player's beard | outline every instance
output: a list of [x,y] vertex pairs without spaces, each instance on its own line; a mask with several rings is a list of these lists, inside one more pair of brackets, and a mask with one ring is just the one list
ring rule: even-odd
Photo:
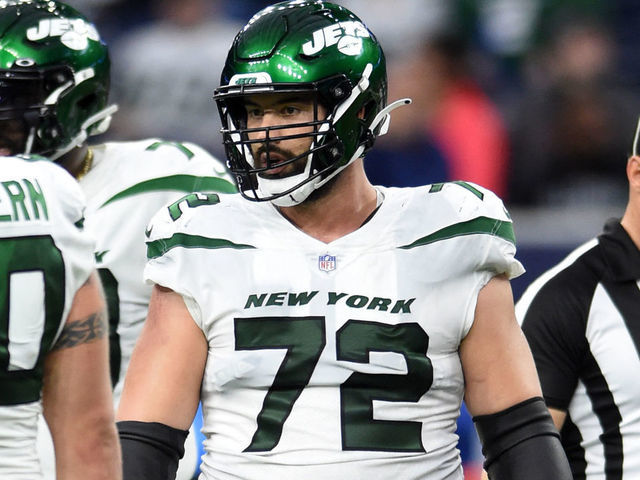
[[[271,179],[284,178],[299,174],[305,169],[306,163],[308,157],[306,154],[298,159],[285,165],[280,165],[288,160],[282,160],[272,167],[275,169],[281,167],[285,168],[282,172],[272,173],[268,170],[262,172],[257,175],[267,179]],[[290,159],[296,157],[293,151],[275,146],[268,146],[263,144],[253,153],[254,159],[259,159],[263,156],[269,155],[270,156],[275,154],[283,159]],[[266,159],[263,166],[262,162],[259,162],[260,167],[266,166]],[[258,164],[257,160],[254,161]]]

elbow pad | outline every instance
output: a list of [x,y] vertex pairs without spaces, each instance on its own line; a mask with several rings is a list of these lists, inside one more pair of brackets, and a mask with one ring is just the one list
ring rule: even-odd
[[560,441],[560,437],[548,411],[544,401],[541,397],[534,397],[494,414],[478,416],[473,418],[482,446],[482,452],[485,457],[484,467],[491,480],[510,480],[516,478],[520,480],[573,480],[568,462]]
[[184,444],[189,432],[173,428],[161,423],[130,421],[121,421],[116,424],[118,429],[122,451],[123,475],[123,480],[174,480],[176,475],[179,460],[184,456]]

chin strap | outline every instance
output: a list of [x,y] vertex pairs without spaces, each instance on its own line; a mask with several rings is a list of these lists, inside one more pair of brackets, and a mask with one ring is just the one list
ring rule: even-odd
[[24,150],[24,154],[28,155],[30,154],[33,147],[34,140],[35,138],[36,128],[34,127],[30,127],[29,129],[29,133],[26,141]]

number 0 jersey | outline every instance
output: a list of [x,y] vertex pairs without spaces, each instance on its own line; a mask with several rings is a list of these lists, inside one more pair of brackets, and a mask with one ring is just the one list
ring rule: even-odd
[[26,158],[2,157],[0,171],[0,479],[41,479],[40,466],[35,447],[38,415],[41,411],[41,395],[45,357],[55,343],[61,332],[77,291],[86,281],[94,267],[93,241],[83,230],[84,196],[74,179],[60,167],[40,157]]
[[356,231],[327,244],[310,237],[293,226],[269,203],[251,203],[235,195],[191,195],[158,213],[151,224],[145,278],[182,294],[193,318],[208,339],[209,351],[201,392],[204,416],[205,454],[201,468],[205,479],[367,479],[371,478],[434,479],[463,479],[455,430],[465,383],[457,349],[473,323],[478,292],[495,274],[519,275],[524,269],[514,257],[515,247],[511,221],[500,200],[491,192],[465,182],[406,189],[379,188],[385,199],[373,217]]

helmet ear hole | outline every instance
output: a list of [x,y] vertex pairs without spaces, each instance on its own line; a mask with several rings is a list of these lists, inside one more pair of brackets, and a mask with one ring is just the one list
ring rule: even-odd
[[375,100],[371,99],[367,102],[366,102],[358,113],[358,117],[365,120],[369,118],[373,119],[373,118],[377,112],[377,104]]
[[98,101],[98,97],[95,93],[91,93],[81,98],[77,101],[77,105],[83,110],[88,110]]

